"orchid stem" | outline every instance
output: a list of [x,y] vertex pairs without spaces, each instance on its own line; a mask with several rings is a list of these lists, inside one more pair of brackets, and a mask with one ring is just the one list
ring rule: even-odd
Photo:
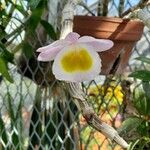
[[[66,83],[66,85],[68,89],[70,94],[74,99],[75,103],[79,109],[89,125],[98,131],[103,133],[104,135],[110,139],[115,141],[120,145],[125,148],[129,147],[128,146],[128,145],[124,139],[120,137],[116,130],[112,127],[103,122],[97,115],[92,107],[88,104],[86,95],[81,88],[79,83]],[[62,24],[61,34],[60,39],[63,39],[68,33],[72,31],[73,23],[74,11],[76,7],[76,5],[81,3],[81,1],[79,0],[68,0],[68,2],[65,6],[63,11]]]

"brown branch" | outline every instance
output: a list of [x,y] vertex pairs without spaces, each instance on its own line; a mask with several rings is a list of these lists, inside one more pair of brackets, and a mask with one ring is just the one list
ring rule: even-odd
[[141,0],[138,4],[126,10],[121,16],[122,17],[123,17],[136,10],[140,8],[144,8],[147,4],[148,6],[147,2],[148,4],[149,0]]
[[71,96],[75,98],[79,106],[78,107],[80,108],[83,115],[89,125],[98,131],[103,133],[104,135],[110,139],[115,141],[120,145],[125,148],[129,147],[128,146],[128,144],[122,139],[114,128],[108,125],[100,119],[93,109],[88,103],[86,99],[86,95],[85,94],[81,89],[79,84],[75,83],[69,83],[67,86],[69,91],[71,95]]

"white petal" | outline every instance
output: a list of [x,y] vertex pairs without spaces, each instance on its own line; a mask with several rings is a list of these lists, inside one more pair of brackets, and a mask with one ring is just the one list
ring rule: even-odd
[[38,60],[41,61],[50,61],[54,59],[59,51],[60,51],[66,46],[70,45],[71,43],[70,41],[62,40],[58,40],[56,41],[51,44],[47,46],[42,47],[38,49],[37,48],[37,52],[41,52],[38,56]]
[[111,40],[105,39],[97,39],[90,36],[84,36],[78,39],[79,44],[80,43],[83,43],[93,46],[93,48],[96,49],[94,50],[99,52],[104,51],[109,49],[113,46],[113,42]]
[[80,35],[78,33],[74,32],[70,32],[66,37],[65,40],[67,40],[73,42],[77,41],[79,39]]
[[54,60],[56,56],[60,51],[60,50],[63,48],[59,46],[57,47],[53,47],[44,51],[43,51],[39,54],[37,59],[39,60],[37,61],[49,61]]
[[90,36],[83,36],[79,38],[78,41],[79,42],[84,42],[82,43],[86,42],[90,42],[95,40],[95,38]]
[[68,41],[67,41],[63,39],[62,40],[58,40],[46,46],[38,48],[36,51],[37,52],[42,52],[48,50],[50,50],[52,48],[61,46],[60,47],[62,48],[70,44],[72,42]]
[[[58,80],[62,80],[66,81],[75,82],[89,81],[94,79],[100,73],[101,69],[101,60],[97,52],[96,53],[94,49],[88,45],[82,44],[75,44],[66,47],[62,50],[59,52],[54,61],[53,67],[52,69],[53,73]],[[87,70],[86,71],[80,70],[71,71],[71,72],[64,70],[64,68],[62,66],[62,61],[61,63],[63,57],[65,56],[70,52],[76,52],[74,53],[76,56],[76,53],[84,49],[88,53],[92,61],[92,66]],[[74,64],[70,64],[73,66],[74,65],[78,62],[74,61]],[[82,64],[85,61],[81,61]]]

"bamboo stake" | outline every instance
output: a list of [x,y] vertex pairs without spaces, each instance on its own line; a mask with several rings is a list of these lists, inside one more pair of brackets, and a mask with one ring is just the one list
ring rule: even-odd
[[119,13],[119,17],[121,17],[122,13],[124,10],[124,8],[125,0],[120,0],[119,5],[118,11]]
[[102,16],[107,16],[108,12],[108,8],[109,0],[103,0],[102,2],[103,8],[102,12]]

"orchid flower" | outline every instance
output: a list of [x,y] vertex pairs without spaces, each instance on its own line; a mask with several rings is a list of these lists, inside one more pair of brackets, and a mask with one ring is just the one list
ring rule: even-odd
[[80,37],[79,33],[72,32],[67,35],[65,39],[58,40],[47,46],[42,47],[36,50],[41,53],[38,56],[38,60],[46,62],[46,61],[50,61],[54,60],[53,66],[52,67],[52,71],[56,78],[56,79],[61,80],[72,82],[80,82],[93,80],[96,76],[98,76],[101,71],[101,60],[97,52],[101,52],[109,49],[113,46],[113,42],[111,40],[101,39],[97,39],[90,36],[84,36]]

